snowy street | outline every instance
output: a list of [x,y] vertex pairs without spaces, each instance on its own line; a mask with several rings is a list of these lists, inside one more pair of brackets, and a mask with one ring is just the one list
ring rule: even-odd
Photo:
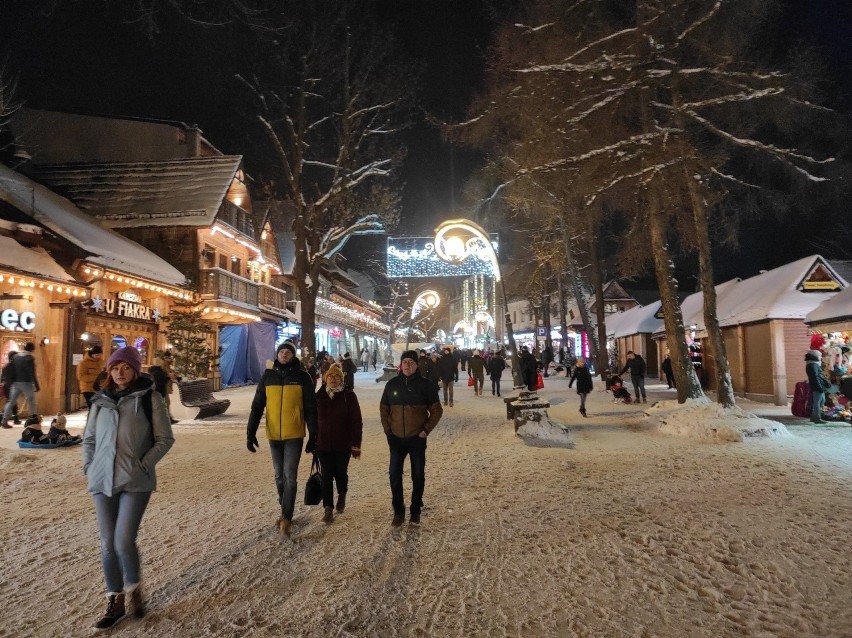
[[[789,425],[802,420],[785,418],[793,438],[747,438],[743,443],[710,443],[650,431],[639,419],[647,405],[614,404],[597,377],[585,420],[578,414],[578,396],[564,377],[549,377],[540,395],[551,401],[550,416],[571,426],[575,449],[527,447],[514,433],[502,400],[490,395],[475,398],[462,372],[455,402],[428,440],[425,504],[421,526],[392,529],[387,447],[378,418],[379,372],[356,374],[356,388],[365,418],[363,457],[351,462],[347,510],[330,525],[321,523],[322,507],[301,505],[310,459],[303,456],[292,541],[281,540],[274,525],[278,515],[271,461],[260,427],[261,449],[252,455],[245,448],[245,426],[254,387],[230,389],[216,394],[233,402],[227,414],[203,421],[182,421],[174,427],[176,444],[157,468],[159,490],[152,497],[139,536],[144,581],[151,602],[146,619],[127,618],[107,634],[133,636],[488,637],[845,637],[852,636],[852,520],[852,426]],[[18,450],[21,427],[0,431],[1,637],[91,636],[105,603],[96,521],[82,471],[80,449]],[[768,417],[789,414],[789,409],[744,402],[739,405]],[[675,391],[650,383],[649,400],[672,399]],[[69,416],[71,433],[82,433],[84,412]]]

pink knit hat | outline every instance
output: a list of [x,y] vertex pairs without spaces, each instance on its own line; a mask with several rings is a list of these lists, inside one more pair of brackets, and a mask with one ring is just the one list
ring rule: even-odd
[[107,362],[107,370],[111,369],[116,363],[123,362],[133,368],[137,375],[141,372],[142,363],[140,354],[136,348],[128,345],[127,347],[121,348],[112,353]]

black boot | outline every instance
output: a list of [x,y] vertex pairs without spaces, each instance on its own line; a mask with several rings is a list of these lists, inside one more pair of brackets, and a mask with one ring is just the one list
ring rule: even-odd
[[107,609],[103,617],[95,625],[95,629],[106,629],[113,626],[125,616],[125,595],[122,593],[110,593],[108,596],[108,602]]
[[586,409],[584,408],[580,408],[580,412],[584,418],[585,417],[587,416]]
[[345,509],[346,505],[346,494],[339,494],[336,506],[336,511],[339,513],[343,513]]

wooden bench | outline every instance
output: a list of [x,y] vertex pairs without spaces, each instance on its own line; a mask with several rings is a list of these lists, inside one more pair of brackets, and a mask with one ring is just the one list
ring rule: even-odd
[[188,408],[198,408],[200,412],[193,418],[200,419],[221,414],[225,412],[230,405],[230,400],[224,399],[216,399],[211,393],[209,380],[205,379],[182,381],[177,384],[181,403]]

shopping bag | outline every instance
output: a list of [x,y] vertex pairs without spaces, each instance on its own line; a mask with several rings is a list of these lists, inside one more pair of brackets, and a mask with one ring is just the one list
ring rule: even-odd
[[469,375],[468,380],[468,386],[471,387],[475,385],[473,377]]
[[305,489],[304,500],[304,505],[318,505],[322,500],[322,477],[320,471],[320,465],[315,453],[311,467],[311,473],[307,481]]
[[541,373],[537,373],[537,382],[536,389],[540,389],[539,390],[544,388],[544,384],[543,377]]

